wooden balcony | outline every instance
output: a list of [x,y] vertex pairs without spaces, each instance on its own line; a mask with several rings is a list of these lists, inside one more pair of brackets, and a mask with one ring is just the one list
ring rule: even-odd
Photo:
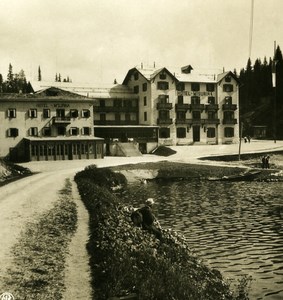
[[195,110],[203,111],[205,107],[205,105],[203,104],[190,104],[189,107],[190,111]]
[[237,119],[223,119],[223,124],[227,125],[230,124],[228,125],[233,125],[237,124]]
[[172,103],[157,103],[157,109],[167,110],[171,110],[173,106]]
[[190,125],[204,125],[206,120],[202,119],[176,119],[175,123],[177,124]]
[[178,111],[176,110],[181,111],[185,111],[189,110],[190,106],[189,104],[175,104],[175,110]]
[[123,112],[138,112],[138,106],[132,107],[126,106],[106,106],[102,107],[98,106],[94,106],[94,112],[99,112],[99,113],[103,112],[105,113],[109,113],[114,112],[112,113]]
[[157,120],[157,124],[162,125],[168,125],[173,124],[173,120],[170,118],[166,119],[162,119],[158,118]]
[[53,117],[53,124],[56,125],[66,125],[71,124],[71,118],[69,117]]
[[215,111],[219,110],[219,105],[217,104],[207,104],[209,105],[205,105],[205,110],[208,111]]
[[121,121],[109,120],[94,120],[94,125],[116,125],[114,126],[121,125],[138,125],[138,121],[136,120],[125,120]]
[[214,118],[212,119],[206,119],[204,120],[204,124],[209,125],[211,124],[216,125],[220,124],[220,119]]
[[237,109],[237,105],[235,104],[223,104],[222,106],[222,110],[229,110],[232,111],[230,110],[235,111]]

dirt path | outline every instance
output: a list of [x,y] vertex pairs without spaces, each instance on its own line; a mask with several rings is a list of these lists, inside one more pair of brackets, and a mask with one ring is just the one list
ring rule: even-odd
[[82,202],[75,183],[76,182],[72,181],[72,191],[74,200],[77,205],[78,209],[78,226],[75,234],[69,246],[69,254],[66,259],[65,280],[66,291],[64,292],[63,299],[69,300],[72,299],[83,299],[85,300],[92,299],[91,294],[92,292],[90,283],[91,277],[90,278],[89,256],[87,252],[86,245],[88,240],[89,234],[88,221],[89,223],[89,215]]

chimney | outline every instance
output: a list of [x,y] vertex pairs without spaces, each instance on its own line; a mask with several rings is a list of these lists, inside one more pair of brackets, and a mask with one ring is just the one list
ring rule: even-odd
[[143,63],[141,63],[141,69],[143,69]]

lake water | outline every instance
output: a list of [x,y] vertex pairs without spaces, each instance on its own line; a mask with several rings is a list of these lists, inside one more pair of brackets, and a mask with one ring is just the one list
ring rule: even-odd
[[155,198],[156,203],[154,211],[161,224],[165,228],[171,228],[184,234],[190,246],[206,264],[221,271],[224,277],[231,279],[233,283],[237,282],[243,275],[252,276],[252,280],[249,292],[250,299],[283,299],[283,184],[279,182],[233,182],[185,181],[165,182],[161,183],[151,182],[147,184],[131,184],[129,198],[137,208],[149,197]]

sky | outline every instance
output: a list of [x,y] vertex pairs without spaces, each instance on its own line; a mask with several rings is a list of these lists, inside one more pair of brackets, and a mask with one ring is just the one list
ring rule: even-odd
[[113,83],[115,78],[121,84],[129,69],[138,65],[163,66],[177,68],[190,64],[196,69],[209,69],[213,68],[238,71],[246,66],[250,53],[252,64],[256,58],[273,57],[274,49],[274,42],[283,49],[283,0],[254,0],[252,35],[251,40],[251,16],[252,0],[112,0],[0,0],[0,72],[6,81],[9,62],[13,67],[13,72],[17,73],[23,69],[28,80],[37,80],[39,65],[43,81],[53,81],[56,73],[65,78],[69,77],[73,83],[85,83],[100,84]]

